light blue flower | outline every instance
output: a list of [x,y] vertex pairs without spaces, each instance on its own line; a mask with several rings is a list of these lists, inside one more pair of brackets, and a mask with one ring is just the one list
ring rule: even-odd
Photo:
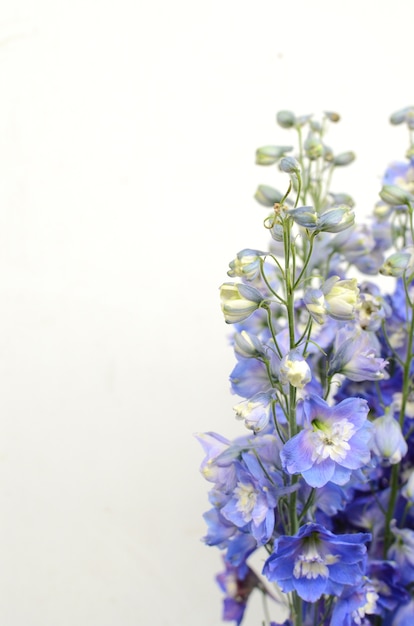
[[292,537],[284,535],[276,539],[272,555],[267,559],[262,572],[271,582],[276,582],[285,593],[296,591],[301,598],[308,602],[315,602],[324,594],[339,596],[346,587],[357,585],[361,580],[364,573],[364,560],[366,552],[365,542],[370,541],[371,535],[363,533],[336,535],[329,531],[319,524],[310,523],[301,527],[298,533]]
[[285,444],[280,453],[283,468],[290,474],[296,474],[300,473],[308,484],[313,487],[321,487],[329,482],[341,485],[345,484],[350,478],[352,471],[361,468],[370,461],[371,423],[367,421],[368,407],[367,402],[359,398],[349,398],[331,407],[323,400],[316,396],[311,396],[303,402],[304,428]]

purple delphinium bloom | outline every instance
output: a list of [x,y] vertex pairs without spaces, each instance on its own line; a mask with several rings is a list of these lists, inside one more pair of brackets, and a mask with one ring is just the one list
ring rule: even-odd
[[349,398],[332,407],[323,400],[317,396],[311,396],[303,402],[303,429],[286,443],[280,453],[283,468],[290,474],[296,474],[301,473],[306,482],[313,487],[321,487],[330,482],[341,485],[345,484],[349,479],[353,470],[361,468],[370,461],[371,423],[367,420],[368,408],[366,401],[359,398]]
[[263,569],[263,574],[271,581],[276,582],[285,593],[296,591],[301,598],[308,602],[315,602],[324,594],[339,596],[345,588],[359,584],[364,573],[364,565],[366,550],[365,542],[370,541],[372,535],[363,533],[336,535],[329,531],[319,524],[310,523],[301,527],[298,533],[294,536],[281,536],[275,541],[273,553],[267,560]]

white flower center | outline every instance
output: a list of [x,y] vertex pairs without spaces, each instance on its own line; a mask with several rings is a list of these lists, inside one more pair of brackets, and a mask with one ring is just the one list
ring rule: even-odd
[[366,597],[366,604],[363,606],[358,608],[357,610],[353,611],[352,615],[354,622],[358,625],[362,625],[362,618],[364,618],[366,614],[374,614],[376,609],[377,601],[379,596],[373,589],[367,592]]
[[320,576],[327,578],[329,575],[329,570],[327,565],[331,565],[338,561],[338,557],[330,554],[323,556],[318,552],[316,542],[314,538],[308,538],[303,545],[303,552],[296,558],[294,566],[293,575],[297,578],[304,577],[308,579],[314,579]]
[[252,513],[256,504],[257,497],[257,493],[254,488],[252,484],[244,484],[239,482],[234,490],[234,494],[238,501],[236,505],[237,510],[242,514],[245,521],[248,522],[252,520]]
[[319,463],[323,461],[328,457],[337,462],[343,461],[351,447],[348,442],[355,432],[355,428],[352,423],[345,419],[332,424],[321,422],[317,420],[313,421],[312,443],[313,443],[312,461]]

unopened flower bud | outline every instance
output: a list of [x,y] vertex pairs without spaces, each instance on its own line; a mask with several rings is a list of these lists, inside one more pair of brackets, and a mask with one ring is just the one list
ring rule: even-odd
[[294,126],[296,121],[296,118],[293,112],[286,110],[282,110],[277,113],[276,119],[278,124],[283,128],[290,128]]
[[301,226],[310,230],[315,230],[318,226],[318,215],[314,208],[310,206],[306,206],[304,207],[300,207],[288,210],[288,215],[292,218],[294,222]]
[[355,160],[356,156],[354,152],[350,151],[349,151],[342,153],[335,156],[333,162],[335,166],[345,166],[351,163]]
[[396,185],[384,185],[382,189],[379,194],[382,200],[388,204],[394,206],[408,205],[414,201],[414,196],[407,191],[401,188]]
[[312,376],[310,368],[306,361],[298,350],[293,350],[286,354],[281,361],[279,371],[279,377],[282,384],[289,384],[296,388],[301,389],[312,380]]
[[259,185],[254,196],[257,201],[264,206],[268,207],[272,207],[276,203],[278,203],[282,200],[283,196],[280,192],[272,187],[265,185]]
[[323,155],[324,150],[324,146],[319,137],[310,133],[304,144],[306,154],[310,160],[314,160],[318,158]]
[[399,423],[389,411],[387,414],[374,420],[373,425],[374,429],[373,446],[373,451],[380,457],[392,465],[400,462],[407,452],[408,448],[402,433]]
[[349,206],[342,206],[329,209],[319,216],[319,221],[318,226],[319,230],[326,232],[337,233],[346,229],[353,225],[355,221],[355,215]]
[[256,358],[264,356],[265,353],[263,345],[257,336],[250,334],[246,331],[242,329],[241,333],[236,333],[234,337],[234,347],[235,353],[239,356],[246,358]]
[[271,165],[277,162],[286,152],[290,152],[293,148],[289,146],[264,146],[256,150],[256,164],[261,165]]
[[298,173],[300,170],[300,166],[297,160],[293,157],[286,157],[282,158],[279,164],[280,171],[291,174],[294,173]]
[[359,291],[356,278],[342,280],[337,276],[333,276],[327,280],[321,288],[325,299],[325,308],[328,315],[334,319],[347,321],[354,318],[355,314],[355,309],[358,301]]
[[335,123],[340,121],[340,116],[338,113],[329,111],[324,111],[325,115],[330,121]]
[[261,293],[256,289],[248,285],[241,283],[224,283],[220,288],[221,305],[226,323],[237,323],[246,319],[255,311],[259,308],[264,299]]
[[276,222],[270,230],[270,232],[272,239],[279,243],[283,242],[284,240],[284,230],[282,225]]
[[403,276],[406,271],[411,272],[414,268],[414,247],[408,247],[403,250],[390,255],[379,269],[379,273],[385,276],[399,277]]
[[229,263],[230,268],[227,273],[229,277],[239,277],[244,278],[249,281],[254,280],[257,276],[260,270],[260,257],[266,253],[257,250],[245,249],[238,253],[236,258]]

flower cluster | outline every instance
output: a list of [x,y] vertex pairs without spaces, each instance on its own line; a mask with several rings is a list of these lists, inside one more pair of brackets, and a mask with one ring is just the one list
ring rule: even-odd
[[[258,623],[289,626],[404,626],[414,624],[414,173],[414,106],[392,114],[390,123],[407,125],[410,143],[404,161],[391,163],[385,173],[377,202],[365,224],[356,222],[350,195],[331,191],[334,171],[353,162],[355,155],[350,151],[335,153],[326,143],[326,130],[340,119],[337,113],[325,112],[318,121],[311,115],[298,116],[289,110],[277,113],[277,124],[295,137],[294,145],[268,145],[256,150],[256,164],[276,167],[287,191],[260,184],[254,198],[268,211],[263,223],[270,237],[267,251],[243,248],[230,263],[227,281],[219,288],[224,319],[232,327],[231,340],[237,362],[230,375],[231,391],[239,398],[234,408],[236,417],[244,422],[244,434],[232,441],[214,432],[197,435],[205,454],[200,470],[211,486],[209,497],[211,507],[204,515],[208,531],[203,541],[222,550],[225,571],[216,578],[225,595],[223,619],[241,624],[250,594],[257,590],[264,595],[265,618]],[[261,550],[262,572],[251,564]],[[267,599],[273,603],[278,622],[271,618]]]

